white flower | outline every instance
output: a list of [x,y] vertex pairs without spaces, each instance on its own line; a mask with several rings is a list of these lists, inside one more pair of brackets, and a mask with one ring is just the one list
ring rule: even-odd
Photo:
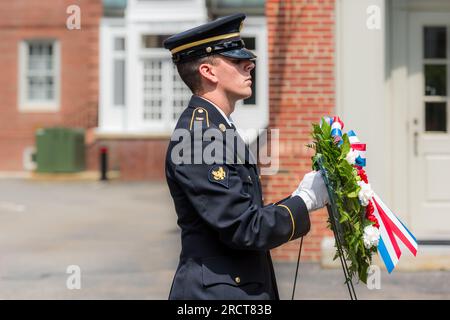
[[354,165],[355,163],[355,161],[357,157],[357,153],[351,149],[350,150],[347,154],[346,156],[346,160],[350,165]]
[[371,225],[365,227],[363,236],[364,246],[368,249],[369,249],[373,246],[378,246],[379,241],[380,237],[380,233],[378,229]]
[[374,194],[373,190],[371,188],[370,184],[366,184],[365,182],[361,181],[359,181],[358,184],[361,188],[358,194],[358,197],[362,206],[367,206],[372,198]]

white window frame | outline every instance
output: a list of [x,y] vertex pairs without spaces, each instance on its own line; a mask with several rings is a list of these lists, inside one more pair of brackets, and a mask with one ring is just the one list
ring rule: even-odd
[[[100,27],[100,50],[99,73],[99,88],[100,86],[99,99],[100,103],[99,108],[99,132],[122,132],[126,129],[127,115],[127,74],[128,64],[126,56],[128,45],[125,26],[125,22],[123,18],[103,18]],[[114,105],[114,59],[122,57],[125,61],[125,105]],[[125,38],[125,52],[114,52],[114,42],[116,38]]]
[[[60,44],[58,40],[52,39],[45,39],[38,38],[34,39],[30,39],[22,40],[19,44],[18,57],[19,55],[18,96],[18,108],[20,112],[57,112],[60,108],[60,56]],[[52,100],[39,101],[28,101],[28,83],[27,79],[28,71],[28,53],[29,43],[41,43],[51,43],[53,46],[52,53],[53,51],[53,58],[54,96]]]

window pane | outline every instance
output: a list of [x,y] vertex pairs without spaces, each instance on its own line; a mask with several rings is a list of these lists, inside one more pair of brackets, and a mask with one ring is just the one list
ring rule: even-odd
[[169,37],[171,35],[143,35],[142,38],[142,48],[147,48],[145,49],[152,48],[163,48],[163,41]]
[[117,51],[124,51],[125,49],[125,39],[122,37],[118,37],[120,38],[114,38],[114,50]]
[[144,61],[143,78],[143,118],[146,120],[160,120],[162,117],[162,98],[163,100],[162,91],[162,60],[157,60],[148,59]]
[[424,58],[446,58],[446,27],[424,27]]
[[114,86],[114,105],[118,105],[121,106],[125,105],[125,61],[122,59],[115,59],[114,62],[113,76]]
[[438,95],[439,96],[446,96],[447,78],[447,65],[425,65],[425,95],[432,96]]
[[48,76],[44,79],[46,80],[45,87],[46,97],[48,100],[52,100],[54,98],[54,94],[53,79],[53,78]]
[[31,55],[28,60],[28,66],[30,70],[40,70],[42,71],[51,70],[51,63],[50,61],[49,63],[50,57],[39,55],[40,56],[35,55]]
[[191,95],[191,91],[189,89],[184,83],[180,77],[178,73],[177,69],[175,65],[173,65],[173,75],[172,79],[173,83],[173,96],[174,94],[173,103],[173,110],[172,114],[173,120],[177,120],[183,111],[187,106]]
[[256,48],[256,41],[255,37],[242,37],[242,40],[244,40],[245,46],[247,49],[251,50],[255,50]]
[[47,85],[46,84],[46,78],[44,77],[32,76],[33,77],[29,77],[28,83],[28,87],[29,91],[28,94],[28,98],[31,100],[46,100],[46,93],[47,95],[46,89]]
[[438,103],[434,102],[427,102],[425,106],[426,110],[425,111],[425,131],[440,131],[447,132],[447,123],[446,102],[440,102]]
[[[255,68],[251,71],[252,81],[252,86],[251,84],[252,92],[252,96],[247,99],[244,100],[244,105],[252,105],[256,104],[256,90],[257,92],[256,83],[256,65]],[[245,45],[246,48],[253,51],[256,50],[256,38],[254,37],[241,37],[244,41]],[[256,64],[256,60],[254,63]]]
[[52,101],[55,97],[55,89],[54,78],[52,74],[54,63],[54,53],[53,44],[45,41],[41,42],[32,41],[28,43],[28,63],[26,72],[27,76],[28,90],[27,95],[29,101]]
[[47,58],[46,56],[46,66],[48,70],[52,70],[53,68],[53,58],[52,56],[48,56]]

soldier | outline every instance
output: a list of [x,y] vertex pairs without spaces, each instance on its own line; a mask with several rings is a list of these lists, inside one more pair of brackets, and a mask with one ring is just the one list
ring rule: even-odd
[[[166,178],[178,217],[178,224],[181,229],[181,254],[168,299],[279,299],[275,276],[269,250],[305,235],[310,229],[309,213],[326,205],[328,201],[328,194],[321,175],[316,172],[309,172],[291,195],[275,204],[264,205],[258,167],[252,154],[245,145],[245,152],[240,152],[239,142],[243,142],[238,133],[229,138],[228,132],[237,133],[230,116],[237,100],[248,98],[252,95],[250,71],[255,67],[256,56],[244,46],[240,34],[245,14],[233,14],[169,37],[164,43],[165,48],[171,51],[173,60],[182,79],[193,93],[189,104],[180,117],[168,148],[166,159]],[[209,142],[215,142],[214,162],[203,158],[198,163],[197,155],[204,156]],[[209,130],[215,130],[213,139],[201,139],[199,144],[195,141],[196,132],[205,136]]]

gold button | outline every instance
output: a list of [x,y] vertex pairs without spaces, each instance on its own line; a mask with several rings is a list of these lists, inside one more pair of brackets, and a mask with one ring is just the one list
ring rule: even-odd
[[211,47],[207,47],[206,50],[207,54],[208,53],[212,52],[212,48]]
[[236,277],[235,280],[235,281],[238,285],[241,281],[240,277]]
[[219,125],[219,129],[223,132],[227,131],[226,130],[226,126],[222,123],[220,124]]
[[203,113],[204,112],[201,108],[200,110],[199,108],[198,113]]

